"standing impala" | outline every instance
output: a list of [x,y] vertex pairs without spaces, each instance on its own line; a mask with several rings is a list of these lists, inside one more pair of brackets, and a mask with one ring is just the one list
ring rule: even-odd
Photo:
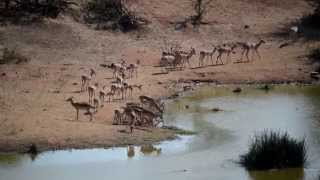
[[253,59],[254,52],[258,57],[260,60],[261,58],[261,57],[258,51],[259,47],[266,42],[264,40],[260,40],[260,41],[256,43],[244,42],[238,42],[237,45],[240,46],[242,50],[241,55],[240,61],[242,61],[243,57],[244,53],[245,54],[248,62],[250,61],[249,56],[249,52],[252,51],[252,61]]

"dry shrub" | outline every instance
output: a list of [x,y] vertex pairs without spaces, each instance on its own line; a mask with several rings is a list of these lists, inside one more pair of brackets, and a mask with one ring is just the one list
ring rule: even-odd
[[2,57],[0,57],[0,64],[18,64],[25,63],[29,62],[29,58],[28,58],[25,56],[19,53],[15,50],[9,50],[8,48],[4,48],[3,50]]
[[147,21],[142,18],[137,17],[135,13],[128,8],[124,0],[92,0],[87,3],[83,8],[84,14],[84,21],[89,24],[96,24],[96,29],[101,30],[101,29],[106,30],[114,30],[119,29],[123,32],[127,32],[139,29]]

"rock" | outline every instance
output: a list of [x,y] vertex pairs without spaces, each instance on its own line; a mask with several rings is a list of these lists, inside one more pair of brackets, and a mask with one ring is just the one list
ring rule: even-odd
[[234,92],[232,93],[239,93],[243,90],[239,87],[238,87],[232,91]]
[[192,89],[192,87],[190,86],[184,86],[183,89],[183,91],[187,91]]
[[212,109],[211,110],[211,111],[216,112],[224,111],[222,109],[218,108],[214,108]]
[[33,142],[30,146],[28,151],[27,152],[27,153],[34,154],[38,154],[38,148],[37,147]]
[[107,64],[100,64],[100,66],[106,68],[107,66]]
[[176,93],[168,97],[168,99],[174,99],[180,96],[178,95],[180,94]]
[[290,45],[288,44],[290,43],[282,43],[279,47],[279,48],[283,48]]
[[319,78],[319,72],[314,72],[316,71],[310,73],[310,77],[318,80]]
[[180,31],[186,28],[187,28],[187,23],[185,22],[177,22],[175,25],[175,29],[176,31]]
[[292,32],[297,33],[299,32],[299,30],[298,26],[292,26],[290,29]]
[[96,25],[95,29],[98,30],[115,30],[116,28],[116,24],[112,22],[107,22],[105,23],[100,23]]
[[54,93],[59,94],[61,92],[59,90],[55,90],[51,92]]
[[266,85],[260,87],[259,89],[268,91],[269,90],[272,88],[270,86],[266,84]]

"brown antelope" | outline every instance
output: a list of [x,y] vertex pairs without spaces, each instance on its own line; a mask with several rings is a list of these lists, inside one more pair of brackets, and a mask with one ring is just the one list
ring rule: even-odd
[[155,108],[159,113],[163,113],[164,109],[164,108],[163,104],[161,104],[159,105],[154,99],[147,96],[139,96],[139,99],[142,104],[148,106],[146,107]]
[[91,68],[89,74],[90,74],[89,76],[85,74],[81,75],[81,89],[80,91],[82,92],[87,90],[89,83],[93,77],[94,76],[96,76],[96,74],[95,70]]
[[123,113],[120,112],[120,110],[115,110],[114,112],[113,123],[111,124],[116,125],[122,124],[122,119]]
[[94,106],[95,110],[95,112],[98,112],[99,105],[100,103],[98,99],[96,98],[94,98],[93,101]]
[[123,84],[112,84],[111,87],[110,91],[115,95],[116,94],[119,96],[121,93],[121,99],[124,99],[125,98],[124,94],[125,96],[124,92],[125,94],[125,88]]
[[99,93],[99,99],[101,107],[105,106],[104,105],[105,98],[106,94],[104,90],[100,90]]
[[199,67],[201,67],[204,65],[204,61],[207,57],[207,60],[210,56],[211,64],[212,66],[213,64],[213,56],[214,54],[217,50],[216,46],[215,48],[214,46],[212,51],[200,51],[199,62]]
[[255,52],[255,54],[259,57],[257,58],[261,59],[261,57],[258,51],[259,47],[266,42],[263,40],[261,40],[257,43],[253,43],[245,42],[247,43],[242,42],[238,42],[237,45],[241,47],[242,50],[241,55],[240,61],[242,61],[244,53],[246,57],[248,62],[250,61],[249,56],[249,52],[252,51],[252,58]]
[[190,60],[192,56],[196,54],[196,52],[194,48],[192,46],[191,49],[188,53],[183,52],[185,53],[180,53],[178,52],[182,58],[182,63],[184,67],[186,64],[188,64],[190,68],[191,64],[190,66]]
[[138,65],[136,64],[129,64],[129,67],[128,65],[127,69],[129,72],[129,78],[133,78],[133,74],[135,73],[137,79],[138,75]]
[[237,46],[234,44],[229,45],[225,44],[219,47],[217,47],[218,56],[217,57],[216,64],[218,64],[219,59],[222,65],[223,64],[224,64],[222,60],[222,55],[225,54],[226,54],[227,63],[229,62],[231,57],[230,56],[231,53],[234,53],[234,51],[233,51]]
[[91,77],[95,76],[96,78],[96,71],[95,70],[91,68],[90,71],[90,75]]
[[85,110],[87,113],[88,114],[90,115],[90,122],[92,119],[93,113],[89,110],[92,109],[93,109],[94,111],[95,107],[86,102],[74,102],[73,97],[71,97],[66,100],[66,101],[70,102],[72,106],[76,109],[76,120],[78,120],[79,112],[79,110]]
[[116,74],[123,73],[124,73],[126,69],[127,68],[120,63],[112,63],[109,65],[107,65],[107,68],[109,68],[113,70],[113,78],[114,78],[118,75]]
[[106,97],[108,97],[108,102],[112,102],[111,101],[112,98],[113,100],[115,93],[110,91],[111,92],[106,93]]
[[90,76],[86,75],[81,75],[81,90],[80,91],[82,92],[87,90],[89,82],[90,82],[91,78]]
[[96,83],[93,85],[88,86],[89,103],[91,104],[93,101],[94,96],[95,98],[95,93],[98,87],[98,83]]

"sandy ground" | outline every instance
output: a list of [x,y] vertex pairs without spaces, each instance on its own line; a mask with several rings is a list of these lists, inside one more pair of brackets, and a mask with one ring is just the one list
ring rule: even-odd
[[[190,15],[190,5],[188,0],[171,1],[167,0],[139,0],[131,4],[135,10],[152,22],[145,29],[138,32],[124,34],[119,32],[96,31],[75,21],[67,15],[61,17],[55,20],[47,20],[40,24],[34,24],[27,26],[0,26],[0,44],[15,48],[32,59],[29,63],[16,65],[0,65],[0,152],[25,151],[31,143],[37,144],[40,149],[103,147],[150,143],[174,137],[174,133],[163,129],[136,129],[133,134],[119,132],[128,127],[112,125],[113,111],[128,102],[136,102],[139,95],[146,95],[157,98],[164,98],[182,90],[189,80],[209,80],[224,84],[265,83],[283,83],[290,82],[311,83],[309,75],[313,68],[304,56],[309,49],[318,44],[300,41],[283,48],[278,48],[285,40],[278,39],[272,36],[274,32],[312,10],[306,2],[298,0],[271,0],[267,2],[247,0],[216,0],[205,19],[213,24],[203,26],[199,29],[195,30],[189,27],[182,32],[176,31],[171,23],[184,17]],[[127,80],[129,84],[143,85],[142,91],[135,91],[133,96],[123,101],[115,99],[111,102],[105,102],[104,107],[100,109],[91,123],[86,115],[80,114],[79,120],[75,121],[75,109],[65,100],[72,95],[78,101],[88,101],[88,93],[79,93],[80,87],[80,75],[87,72],[91,68],[97,69],[97,77],[93,80],[101,85],[110,86],[112,74],[110,70],[104,68],[98,65],[118,61],[124,58],[129,64],[139,60],[141,64],[137,78]],[[262,59],[254,58],[254,62],[244,63],[235,63],[241,53],[232,54],[232,63],[219,66],[209,66],[198,68],[199,51],[209,49],[211,44],[220,44],[224,42],[246,41],[255,42],[263,38],[266,42],[260,49]],[[157,67],[164,44],[163,39],[179,42],[185,50],[193,46],[198,54],[191,59],[191,67],[181,71],[175,71],[168,74],[161,74],[161,68]],[[245,24],[250,27],[245,29]]]

